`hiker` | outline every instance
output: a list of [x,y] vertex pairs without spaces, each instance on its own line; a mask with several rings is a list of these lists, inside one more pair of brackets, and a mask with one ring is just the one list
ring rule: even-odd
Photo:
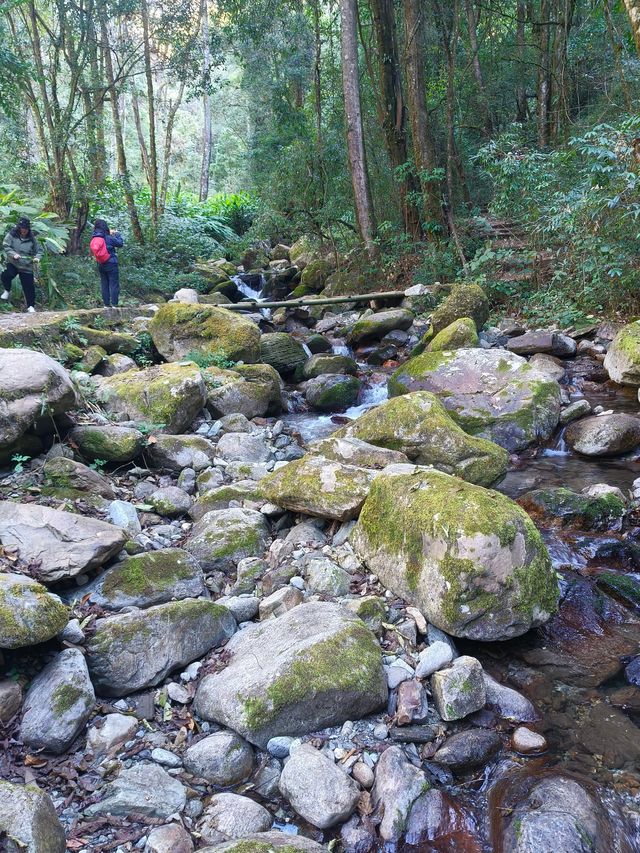
[[90,243],[90,250],[97,263],[101,284],[101,290],[104,307],[118,307],[120,287],[119,282],[119,269],[116,249],[124,245],[123,237],[115,230],[111,230],[104,219],[96,219]]
[[0,297],[4,302],[10,299],[12,283],[15,277],[19,276],[27,307],[28,313],[35,313],[35,292],[34,273],[37,269],[44,252],[43,247],[37,239],[31,228],[30,220],[26,217],[21,217],[16,226],[10,229],[5,236],[3,243],[3,248],[6,255],[6,268],[0,277],[4,289]]

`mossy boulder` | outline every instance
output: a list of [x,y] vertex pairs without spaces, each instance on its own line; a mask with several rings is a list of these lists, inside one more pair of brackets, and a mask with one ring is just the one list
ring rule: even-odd
[[559,422],[561,403],[560,387],[557,382],[537,371],[522,357],[497,349],[464,348],[451,352],[424,352],[402,365],[390,378],[388,384],[390,396],[394,397],[414,391],[428,391],[437,395],[456,422],[469,434],[491,440],[511,452],[522,449],[535,441],[547,440]]
[[332,354],[332,343],[323,335],[318,333],[314,333],[307,338],[306,343],[309,350],[312,354],[327,353]]
[[366,469],[307,454],[302,458],[291,462],[263,478],[260,482],[260,489],[265,498],[269,501],[294,512],[342,521],[356,518],[368,493],[373,477],[372,472]]
[[178,361],[194,353],[204,356],[220,355],[234,361],[257,362],[260,357],[260,331],[256,324],[238,314],[218,306],[175,303],[166,303],[160,307],[149,325],[149,332],[158,351],[169,361]]
[[234,371],[221,369],[214,367],[209,367],[203,371],[203,376],[207,390],[207,408],[215,418],[219,418],[227,415],[240,413],[249,418],[265,415],[269,408],[273,394],[272,382],[259,379],[246,378]]
[[277,370],[269,364],[237,364],[233,370],[246,380],[269,384],[270,392],[269,405],[267,415],[276,415],[282,412],[284,407],[283,390],[283,382]]
[[16,784],[0,779],[0,839],[5,839],[7,853],[63,853],[67,850],[65,834],[50,796],[35,784]]
[[421,391],[390,399],[379,406],[366,412],[334,434],[333,439],[344,437],[356,439],[406,454],[409,460],[421,465],[430,465],[446,473],[453,474],[469,482],[487,486],[501,479],[506,472],[508,465],[508,453],[493,442],[468,435],[452,418],[438,398],[429,392]]
[[547,621],[556,610],[559,597],[557,579],[540,533],[524,510],[505,496],[439,472],[434,471],[410,475],[381,475],[374,481],[351,539],[355,551],[387,587],[421,610],[431,624],[453,635],[478,640],[502,640],[517,636]]
[[205,599],[185,599],[98,620],[95,625],[95,632],[87,644],[87,662],[92,681],[101,696],[122,696],[160,683],[171,672],[201,657],[214,647],[231,637],[236,628],[236,621],[226,607]]
[[358,366],[354,359],[343,355],[327,353],[318,353],[311,356],[304,365],[302,373],[304,379],[312,379],[321,375],[336,374],[345,374],[356,375],[358,371]]
[[308,356],[302,344],[286,332],[276,332],[262,335],[260,342],[260,357],[264,363],[270,365],[283,377],[290,377],[299,372],[306,361]]
[[609,594],[620,599],[626,604],[637,610],[640,610],[640,582],[636,576],[617,574],[613,572],[605,572],[598,576],[597,584]]
[[539,515],[545,518],[547,524],[556,521],[564,525],[576,526],[581,528],[606,530],[619,527],[626,510],[624,500],[614,493],[607,493],[594,496],[579,494],[565,487],[551,487],[532,491],[520,498],[519,503],[533,515]]
[[113,425],[83,425],[74,428],[69,434],[69,438],[83,457],[90,460],[101,459],[107,462],[117,462],[124,463],[133,461],[142,451],[146,444],[146,438],[143,433],[135,429]]
[[407,464],[409,460],[405,453],[394,449],[387,449],[361,440],[357,438],[337,436],[335,434],[328,438],[314,442],[309,447],[309,453],[346,464],[371,469],[380,470],[391,464]]
[[84,349],[81,359],[76,363],[76,368],[90,374],[97,372],[97,370],[107,356],[106,350],[102,346],[92,345]]
[[284,853],[326,853],[327,847],[302,835],[275,831],[269,831],[245,836],[232,840],[200,848],[199,853],[270,853],[282,849]]
[[413,312],[399,308],[391,309],[363,316],[354,325],[348,333],[348,340],[353,344],[359,344],[368,341],[379,340],[386,334],[394,330],[406,330],[410,328],[414,320]]
[[316,602],[297,606],[278,618],[249,627],[238,634],[227,646],[231,662],[220,672],[204,677],[197,690],[194,706],[200,716],[231,728],[262,749],[271,737],[284,735],[297,736],[342,723],[347,719],[356,720],[385,706],[387,698],[387,687],[382,666],[381,650],[375,637],[362,621],[339,606],[329,603]]
[[476,347],[480,344],[474,320],[470,318],[466,317],[455,321],[434,336],[426,346],[427,351],[431,352],[444,351],[449,351],[464,348]]
[[208,512],[227,509],[231,501],[260,500],[261,495],[256,481],[248,481],[239,481],[210,490],[199,496],[190,509],[189,514],[193,520],[198,521]]
[[88,595],[88,601],[107,610],[120,610],[125,607],[144,608],[177,599],[207,597],[203,573],[197,561],[186,551],[176,548],[147,552],[127,558],[106,571],[88,586],[82,589],[82,596]]
[[636,320],[625,326],[617,333],[610,346],[605,357],[604,366],[612,380],[620,384],[635,386],[640,386],[640,320]]
[[331,374],[327,375],[321,375],[309,380],[306,385],[305,394],[306,400],[313,409],[323,412],[337,412],[342,411],[355,403],[362,387],[362,381],[354,376]]
[[121,353],[130,355],[138,349],[139,345],[138,339],[133,335],[126,333],[103,329],[96,329],[86,326],[81,326],[74,331],[75,336],[78,340],[82,339],[83,345],[85,347],[85,340],[89,346],[102,348],[108,354]]
[[300,284],[310,293],[318,293],[324,288],[326,280],[332,271],[333,265],[324,259],[311,260],[307,265],[302,272]]
[[0,573],[0,649],[11,649],[34,645],[47,641],[56,636],[67,624],[69,618],[67,608],[57,596],[50,593],[40,584],[26,576],[10,573]]
[[216,453],[214,444],[206,438],[196,435],[157,435],[148,447],[148,451],[145,455],[150,467],[163,469],[178,474],[185,468],[191,468],[198,472],[209,468],[214,462]]
[[199,562],[205,572],[218,571],[232,571],[240,560],[250,557],[261,557],[269,544],[269,529],[264,516],[255,510],[232,508],[207,512],[194,526],[185,547]]
[[331,297],[345,295],[353,295],[367,293],[367,281],[364,275],[353,271],[343,270],[339,270],[330,274],[325,283],[325,287],[322,293],[323,297]]
[[49,459],[44,465],[43,472],[46,484],[56,487],[73,489],[83,493],[94,493],[108,499],[115,499],[116,495],[110,482],[106,477],[85,465],[74,460],[60,456]]
[[206,402],[206,389],[200,370],[193,362],[156,365],[145,369],[118,374],[102,380],[98,393],[98,399],[107,411],[126,414],[130,419],[149,425],[156,431],[171,434],[178,434],[187,430]]
[[438,334],[455,321],[462,318],[471,318],[474,322],[476,327],[479,331],[486,322],[489,316],[489,301],[483,289],[478,284],[456,284],[451,292],[433,312],[431,316],[431,323],[434,334]]
[[98,366],[95,372],[100,375],[105,376],[110,376],[118,373],[122,373],[136,368],[136,364],[134,360],[128,356],[120,353],[115,353],[106,356]]

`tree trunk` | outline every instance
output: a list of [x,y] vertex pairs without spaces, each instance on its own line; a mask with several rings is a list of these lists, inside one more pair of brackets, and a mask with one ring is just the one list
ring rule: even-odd
[[163,162],[162,178],[160,192],[160,212],[164,214],[168,189],[172,147],[173,131],[177,112],[184,96],[185,82],[182,81],[175,102],[170,103],[166,128]]
[[516,107],[516,122],[524,124],[528,118],[528,111],[526,87],[525,42],[526,6],[525,0],[517,0],[517,4],[516,13],[517,17],[516,24],[516,60],[517,64]]
[[640,55],[640,0],[624,0],[624,3],[629,19],[633,36],[638,54]]
[[203,97],[203,126],[202,155],[200,181],[199,200],[204,202],[207,198],[209,191],[209,176],[211,161],[212,139],[211,95],[208,88],[211,69],[211,57],[209,23],[207,0],[202,0],[201,8],[203,52],[203,81],[206,88]]
[[573,21],[575,6],[575,0],[560,0],[556,14],[558,21],[555,31],[553,45],[551,78],[553,82],[553,87],[550,105],[550,135],[554,141],[567,133],[570,120],[569,91],[569,76],[567,58],[567,52],[569,36]]
[[405,71],[407,83],[408,109],[412,132],[414,156],[421,186],[427,235],[433,237],[446,225],[442,205],[442,189],[439,181],[433,177],[438,163],[433,131],[427,108],[426,96],[425,51],[425,28],[424,11],[420,0],[404,0],[405,46]]
[[158,171],[156,133],[155,102],[153,75],[151,60],[151,39],[149,19],[149,8],[146,0],[141,0],[141,12],[143,27],[144,51],[144,65],[147,91],[149,134],[149,172],[151,225],[153,234],[157,232],[158,216]]
[[134,198],[127,166],[126,156],[118,98],[118,93],[116,88],[114,71],[106,19],[103,14],[100,21],[102,42],[106,76],[112,112],[116,149],[117,167],[118,175],[122,183],[133,234],[137,243],[144,244],[144,239]]
[[134,122],[139,145],[142,165],[147,182],[151,184],[151,175],[149,154],[142,124],[139,103],[138,93],[134,81],[132,86],[131,95],[132,108],[134,116]]
[[487,94],[483,73],[479,58],[479,51],[477,31],[477,18],[474,0],[465,0],[465,7],[471,53],[473,71],[478,89],[479,101],[480,107],[483,115],[484,131],[486,138],[491,138],[495,129],[495,123]]
[[624,69],[622,61],[622,54],[621,41],[615,28],[612,19],[610,5],[610,0],[603,0],[603,6],[607,27],[609,37],[615,59],[617,73],[619,75],[625,101],[626,108],[629,113],[633,112],[633,101]]
[[357,0],[340,0],[342,77],[348,155],[351,174],[357,223],[360,235],[369,254],[374,258],[377,254],[377,248],[374,241],[376,228],[366,160],[359,85],[357,33]]
[[552,79],[551,75],[550,26],[551,0],[540,0],[539,13],[540,17],[539,21],[535,26],[539,51],[537,85],[537,124],[538,146],[542,150],[550,145],[550,112]]
[[406,111],[401,78],[393,0],[370,0],[375,34],[379,72],[379,84],[382,101],[382,110],[381,121],[390,162],[396,176],[401,175],[398,181],[402,214],[405,232],[415,238],[419,237],[421,230],[419,211],[414,200],[417,188],[414,178],[407,169],[408,149],[406,134]]
[[324,203],[325,197],[326,179],[324,161],[324,146],[322,116],[323,112],[322,107],[322,42],[320,24],[320,0],[313,0],[312,9],[314,28],[314,63],[313,67],[314,89],[314,105],[316,132],[316,153],[320,186],[320,204]]

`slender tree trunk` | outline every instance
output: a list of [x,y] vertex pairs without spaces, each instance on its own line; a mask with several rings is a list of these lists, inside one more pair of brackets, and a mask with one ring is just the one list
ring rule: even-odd
[[553,140],[559,139],[564,133],[566,137],[570,120],[569,91],[570,79],[567,58],[567,52],[569,36],[573,21],[575,6],[575,0],[559,0],[556,16],[558,21],[555,31],[553,46],[551,78],[553,82],[550,118],[550,133]]
[[151,185],[151,171],[150,166],[149,153],[142,123],[138,94],[134,81],[132,88],[131,95],[132,108],[134,117],[134,122],[139,145],[142,165],[147,182]]
[[542,150],[550,145],[550,111],[552,82],[551,71],[551,46],[550,28],[551,0],[540,0],[539,11],[539,21],[535,26],[537,36],[539,56],[538,63],[537,92],[537,112],[538,146]]
[[528,116],[528,112],[526,86],[525,45],[526,5],[525,0],[517,0],[516,17],[516,60],[517,66],[516,73],[517,77],[516,94],[516,121],[519,123],[526,123]]
[[633,101],[622,63],[622,51],[619,37],[612,20],[610,5],[610,0],[603,0],[603,6],[607,27],[609,37],[615,59],[616,69],[619,76],[627,110],[631,113],[633,110]]
[[484,130],[485,136],[490,139],[493,134],[495,129],[495,123],[486,89],[483,73],[479,57],[479,49],[477,31],[477,18],[474,0],[465,0],[465,7],[467,22],[470,47],[471,49],[472,67],[478,90],[480,108],[483,114]]
[[316,132],[316,152],[318,171],[320,183],[320,195],[323,203],[325,199],[326,181],[324,158],[324,153],[322,91],[322,43],[320,23],[320,0],[313,0],[312,7],[314,30],[314,62],[313,71],[314,93],[314,105]]
[[624,3],[629,19],[633,36],[638,54],[640,55],[640,0],[624,0]]
[[185,82],[182,81],[175,102],[170,103],[167,121],[164,147],[162,177],[160,192],[160,213],[164,213],[168,189],[171,159],[173,131],[177,112],[184,96]]
[[211,58],[209,21],[207,0],[202,0],[201,9],[203,53],[203,74],[205,89],[203,97],[203,124],[202,155],[200,181],[199,200],[204,202],[207,198],[209,191],[209,175],[211,162],[212,142],[212,128],[211,95],[209,89],[211,66]]
[[106,19],[103,12],[101,19],[101,34],[106,76],[111,106],[115,140],[118,177],[122,183],[133,234],[136,241],[141,244],[145,242],[131,185],[127,164],[118,97]]
[[141,0],[141,12],[143,27],[144,51],[144,63],[148,105],[149,141],[149,181],[151,198],[150,203],[151,224],[153,235],[157,232],[158,216],[158,172],[156,130],[155,105],[153,74],[151,59],[151,39],[149,17],[149,8],[146,0]]
[[374,258],[377,254],[377,248],[374,241],[376,228],[366,160],[359,83],[357,33],[357,0],[340,0],[342,77],[348,154],[352,181],[357,222],[360,235],[369,254]]
[[424,11],[420,0],[404,0],[405,48],[405,74],[407,82],[408,109],[412,132],[414,157],[422,191],[424,214],[427,226],[427,235],[433,238],[437,235],[437,229],[442,229],[445,225],[442,204],[442,190],[439,181],[432,176],[438,165],[438,161],[432,127],[427,108],[426,95],[425,50],[425,28]]

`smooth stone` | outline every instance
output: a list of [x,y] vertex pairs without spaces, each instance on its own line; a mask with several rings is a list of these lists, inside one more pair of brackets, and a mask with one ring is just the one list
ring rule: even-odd
[[193,853],[194,847],[191,837],[187,831],[179,824],[175,823],[153,828],[149,833],[143,852],[144,853]]
[[128,768],[123,768],[115,780],[107,784],[103,792],[103,798],[85,810],[87,816],[94,817],[105,814],[125,817],[131,814],[140,814],[148,817],[165,819],[176,813],[182,812],[186,804],[186,789],[180,781],[171,776],[158,765],[150,762],[141,762]]
[[460,732],[449,737],[437,751],[433,757],[434,762],[448,766],[457,771],[483,766],[501,749],[501,741],[498,734],[487,729],[475,728]]
[[106,754],[125,743],[133,737],[139,725],[139,721],[135,717],[118,713],[113,713],[106,716],[99,727],[95,724],[89,729],[87,737],[87,749],[97,757]]
[[220,787],[227,787],[243,781],[249,777],[253,769],[254,756],[252,747],[238,735],[233,732],[225,731],[220,731],[206,737],[188,748],[183,757],[185,768],[194,775],[204,779]]
[[419,661],[415,673],[417,678],[425,678],[431,675],[438,670],[447,666],[453,661],[454,655],[450,645],[442,641],[436,641],[430,645],[419,654]]
[[512,748],[517,752],[523,754],[537,754],[545,751],[547,747],[547,741],[543,736],[525,727],[520,726],[513,732],[511,740]]
[[261,805],[250,798],[233,793],[222,792],[213,796],[205,808],[203,815],[198,825],[198,831],[203,841],[208,843],[233,839],[239,839],[254,833],[265,832],[270,829],[273,822],[271,814]]

